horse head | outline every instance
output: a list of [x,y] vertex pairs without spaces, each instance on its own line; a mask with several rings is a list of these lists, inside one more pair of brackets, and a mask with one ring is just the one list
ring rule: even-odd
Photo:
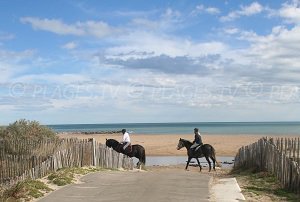
[[106,146],[110,148],[116,149],[119,144],[120,143],[116,140],[112,139],[106,139]]
[[183,140],[183,139],[180,138],[177,146],[177,150],[179,150],[184,147],[185,147]]

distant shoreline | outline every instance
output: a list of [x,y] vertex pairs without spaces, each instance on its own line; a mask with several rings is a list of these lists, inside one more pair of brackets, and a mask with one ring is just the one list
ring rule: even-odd
[[[300,138],[300,132],[299,130],[299,134],[274,134],[256,133],[252,134],[248,133],[213,133],[201,132],[202,135],[223,136],[223,135],[228,136],[226,135],[233,136],[254,136],[271,137],[269,136],[276,137],[291,137],[289,136],[297,137],[299,136]],[[121,134],[121,131],[116,131],[118,130],[114,131],[71,131],[59,132],[55,132],[59,135],[72,135],[76,134],[81,135],[96,135],[115,134]],[[161,135],[183,135],[183,136],[187,135],[191,135],[193,134],[192,132],[188,134],[187,133],[181,134],[176,134],[156,133],[145,133],[141,134],[133,133],[129,132],[130,135],[148,135],[152,136]]]
[[300,122],[186,122],[182,123],[142,123],[98,124],[70,124],[52,125],[48,125],[51,129],[58,133],[64,132],[75,133],[93,134],[116,133],[120,132],[124,127],[129,133],[136,134],[147,134],[151,135],[158,134],[193,134],[193,128],[199,128],[201,133],[206,134],[213,135],[217,134],[224,135],[239,135],[243,134],[277,136],[285,135],[300,135]]
[[121,130],[116,130],[112,131],[75,131],[69,132],[71,131],[61,132],[55,132],[58,134],[67,134],[65,135],[72,134],[80,134],[84,135],[97,134],[112,134],[121,133]]

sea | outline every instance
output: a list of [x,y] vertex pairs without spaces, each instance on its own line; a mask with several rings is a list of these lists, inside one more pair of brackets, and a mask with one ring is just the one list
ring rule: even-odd
[[51,128],[56,132],[60,133],[65,132],[104,132],[119,131],[125,128],[129,133],[134,134],[193,134],[194,128],[199,128],[201,134],[218,134],[216,135],[234,134],[238,135],[243,134],[272,135],[300,135],[300,122],[180,122],[176,123],[123,123],[101,124],[67,124],[47,125]]

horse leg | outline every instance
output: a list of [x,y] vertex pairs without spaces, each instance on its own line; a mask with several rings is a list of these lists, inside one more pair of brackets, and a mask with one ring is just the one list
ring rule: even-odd
[[211,163],[208,157],[206,155],[205,157],[209,165],[209,173],[211,170]]
[[188,159],[185,170],[187,170],[187,169],[192,158],[190,157],[188,157]]
[[202,169],[202,165],[201,167],[200,162],[198,158],[196,158],[197,161],[200,168],[200,173]]
[[138,160],[137,167],[140,171],[142,167],[142,163],[139,161]]
[[212,159],[213,163],[213,168],[215,172],[215,165],[216,161],[215,157],[211,156],[210,158]]

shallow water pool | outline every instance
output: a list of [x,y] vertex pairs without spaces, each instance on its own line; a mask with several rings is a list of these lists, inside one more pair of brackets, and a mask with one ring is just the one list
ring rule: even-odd
[[[146,166],[166,166],[173,165],[186,164],[187,158],[187,156],[147,156],[146,159]],[[233,165],[234,161],[234,157],[228,156],[217,156],[217,161],[222,164],[222,168],[231,168]],[[200,160],[200,164],[204,167],[209,165],[208,164],[205,158],[201,158]],[[197,162],[195,159],[192,159],[190,163],[190,165],[194,165],[198,163]],[[135,158],[133,158],[134,163],[136,164],[139,161]]]

